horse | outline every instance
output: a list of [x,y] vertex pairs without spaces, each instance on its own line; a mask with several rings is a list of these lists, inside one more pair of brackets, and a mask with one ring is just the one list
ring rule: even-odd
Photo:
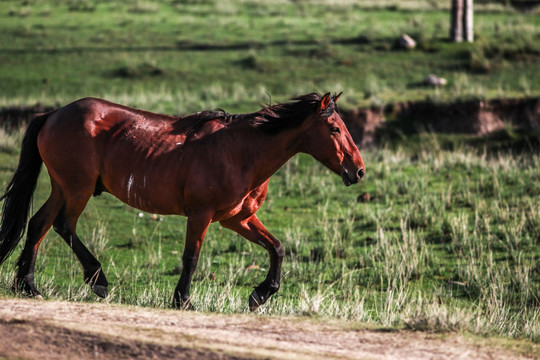
[[[61,236],[74,253],[84,270],[84,281],[98,297],[108,297],[108,282],[100,263],[81,241],[76,232],[77,221],[91,197],[107,192],[129,205],[142,211],[165,215],[182,215],[187,217],[187,228],[182,261],[183,268],[173,296],[173,308],[192,309],[190,287],[205,235],[210,223],[217,222],[268,251],[270,266],[265,280],[254,288],[249,298],[249,310],[254,311],[280,289],[283,246],[263,225],[256,215],[267,194],[269,178],[296,153],[307,153],[340,176],[346,186],[358,183],[365,174],[364,160],[339,114],[336,103],[340,95],[311,93],[293,98],[287,102],[264,106],[258,112],[232,115],[222,110],[204,111],[182,117],[162,115],[131,108],[96,98],[84,98],[51,112],[37,115],[28,125],[22,141],[19,163],[0,200],[4,200],[0,229],[0,265],[12,253],[27,229],[26,241],[17,262],[13,289],[36,298],[43,298],[34,281],[34,269],[39,246],[51,227]],[[47,200],[28,222],[32,199],[43,162],[50,176],[51,192]]]

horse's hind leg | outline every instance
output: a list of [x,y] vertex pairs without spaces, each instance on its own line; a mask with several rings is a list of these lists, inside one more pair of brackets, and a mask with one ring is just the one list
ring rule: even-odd
[[49,230],[54,220],[57,216],[63,204],[63,201],[59,191],[53,184],[53,188],[49,198],[30,220],[28,226],[27,239],[23,250],[17,262],[18,269],[13,286],[15,291],[23,291],[35,297],[41,298],[41,294],[37,288],[34,281],[34,271],[37,252],[41,242]]
[[102,270],[100,263],[80,240],[76,233],[76,225],[79,217],[86,205],[92,193],[93,188],[88,191],[80,192],[76,194],[65,194],[66,200],[64,207],[53,223],[53,228],[65,241],[71,248],[84,269],[84,281],[89,285],[95,294],[103,298],[107,297],[108,293],[108,282]]

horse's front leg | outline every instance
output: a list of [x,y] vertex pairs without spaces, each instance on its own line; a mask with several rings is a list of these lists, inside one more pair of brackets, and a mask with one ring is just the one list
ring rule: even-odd
[[197,266],[200,250],[208,227],[211,222],[213,214],[205,213],[199,213],[188,216],[187,228],[184,252],[182,257],[183,267],[181,275],[173,296],[173,307],[180,309],[193,309],[190,300],[190,288],[192,276]]
[[250,241],[263,247],[268,251],[270,258],[270,268],[265,280],[254,289],[249,298],[249,306],[251,311],[255,311],[258,307],[266,302],[268,298],[279,290],[281,274],[281,264],[284,256],[284,252],[280,242],[276,238],[272,236],[260,221],[255,214],[243,220],[233,218],[219,222],[225,227],[231,229]]

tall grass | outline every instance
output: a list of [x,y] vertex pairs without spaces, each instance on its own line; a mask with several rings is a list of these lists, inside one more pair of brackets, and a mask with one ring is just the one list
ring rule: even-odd
[[[435,136],[422,136],[424,147],[414,156],[406,149],[381,149],[363,152],[369,175],[358,188],[343,188],[338,178],[306,156],[295,157],[272,180],[267,202],[259,215],[267,226],[283,243],[286,252],[281,290],[259,312],[263,314],[323,316],[431,331],[470,331],[481,334],[497,334],[540,341],[540,243],[540,191],[538,167],[540,158],[537,154],[488,153],[463,147],[451,152],[443,150]],[[128,208],[109,196],[91,201],[80,222],[79,233],[103,264],[111,286],[108,302],[167,308],[181,269],[181,253],[186,219],[175,217],[156,218]],[[231,313],[247,312],[247,299],[251,289],[263,280],[269,265],[267,255],[263,249],[216,225],[212,225],[206,239],[192,289],[193,301],[198,310]],[[45,297],[75,301],[99,301],[82,281],[82,272],[74,256],[59,237],[51,233],[43,243],[38,258],[36,280]],[[8,295],[15,255],[0,268],[0,293]],[[17,159],[8,151],[0,153],[10,165],[0,170],[4,184]],[[36,203],[47,196],[47,178],[41,178]],[[371,202],[357,202],[357,197],[365,191],[371,194]]]

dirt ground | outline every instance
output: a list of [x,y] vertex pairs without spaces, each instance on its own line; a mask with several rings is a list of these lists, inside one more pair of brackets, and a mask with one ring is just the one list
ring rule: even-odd
[[538,359],[536,348],[528,350],[528,355],[497,345],[496,341],[474,339],[456,334],[433,334],[418,332],[362,328],[344,322],[305,318],[283,318],[254,315],[232,315],[208,314],[186,311],[164,310],[110,305],[13,299],[0,299],[0,358],[33,359],[158,359],[163,358],[186,359],[401,359]]

